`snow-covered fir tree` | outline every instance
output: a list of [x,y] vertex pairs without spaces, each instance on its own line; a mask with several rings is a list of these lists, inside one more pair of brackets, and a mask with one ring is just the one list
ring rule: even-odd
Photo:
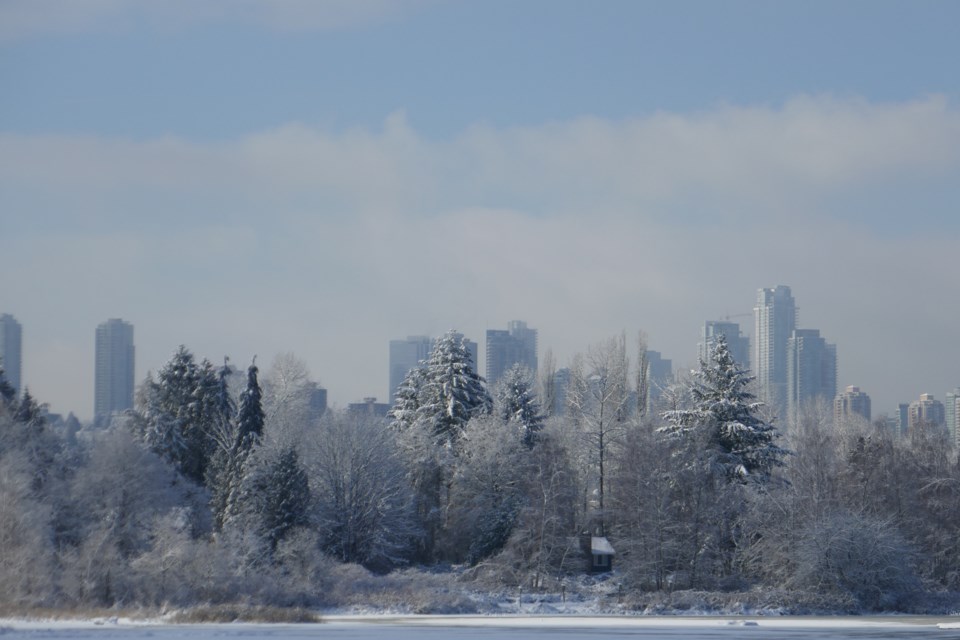
[[420,403],[419,398],[425,378],[426,363],[422,361],[409,371],[402,382],[398,387],[395,396],[394,403],[387,416],[392,419],[391,428],[398,432],[407,430],[416,422]]
[[746,388],[753,378],[735,362],[729,350],[725,337],[721,335],[717,339],[708,361],[702,362],[698,371],[694,372],[694,379],[690,392],[694,408],[664,412],[663,417],[669,422],[660,431],[691,441],[700,449],[698,458],[716,473],[727,479],[743,482],[767,480],[774,469],[782,464],[787,451],[774,443],[779,434],[774,427],[760,418],[758,412],[762,406]]
[[262,404],[262,391],[258,379],[258,369],[254,360],[248,368],[247,375],[247,384],[240,396],[237,417],[235,449],[248,451],[258,444],[262,438],[265,420],[265,416]]
[[28,388],[25,388],[19,403],[18,403],[13,417],[15,421],[33,428],[41,429],[45,425],[46,421],[43,414],[45,405],[39,404],[32,396]]
[[461,437],[466,424],[473,417],[489,413],[492,408],[492,400],[485,386],[483,378],[477,374],[464,337],[451,330],[438,340],[426,364],[424,376],[417,399],[418,403],[416,420],[430,430],[438,444],[453,448]]
[[141,418],[138,422],[141,437],[156,453],[170,462],[186,477],[199,484],[205,481],[209,462],[215,450],[216,443],[213,434],[221,420],[218,397],[221,391],[216,369],[207,361],[197,364],[192,353],[181,345],[169,362],[158,372],[156,381],[149,377],[142,387],[138,402]]
[[254,466],[244,480],[245,503],[242,507],[244,515],[265,546],[266,551],[272,556],[277,546],[294,527],[306,525],[309,520],[310,491],[308,477],[294,448],[289,447],[277,452],[270,452]]
[[16,391],[7,379],[4,369],[2,365],[2,360],[0,360],[0,410],[11,407],[16,396]]
[[507,370],[496,388],[494,403],[495,413],[503,422],[517,424],[521,430],[523,443],[530,449],[535,444],[537,436],[543,425],[544,417],[541,412],[541,407],[535,395],[534,386],[531,371],[518,362]]
[[[215,527],[219,530],[226,520],[239,514],[243,510],[244,492],[244,479],[247,472],[247,462],[252,452],[261,442],[265,420],[265,416],[262,405],[262,391],[258,379],[258,369],[254,360],[248,368],[246,386],[241,393],[233,434],[233,440],[228,448],[220,448],[211,463],[211,471],[210,486],[212,495],[211,506],[214,516]],[[223,404],[221,399],[221,406],[228,408],[232,403]],[[221,374],[221,381],[225,380],[227,374]]]

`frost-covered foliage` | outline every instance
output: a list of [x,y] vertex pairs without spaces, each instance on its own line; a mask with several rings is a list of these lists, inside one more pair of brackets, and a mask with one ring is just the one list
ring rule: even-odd
[[576,459],[588,484],[584,489],[592,494],[583,516],[590,521],[582,525],[596,535],[604,535],[607,516],[606,493],[608,478],[615,455],[629,424],[629,363],[626,353],[625,336],[621,335],[591,347],[585,356],[576,356],[570,368],[570,381],[567,391],[567,416],[581,442]]
[[293,445],[308,434],[314,423],[321,417],[319,411],[312,404],[313,393],[318,389],[317,384],[311,380],[309,371],[306,364],[291,353],[282,353],[277,356],[261,380],[263,389],[263,407],[266,423],[265,427],[272,438],[287,445]]
[[[262,394],[258,379],[258,369],[254,362],[248,367],[246,387],[241,394],[235,424],[228,430],[222,431],[221,443],[212,459],[207,473],[215,528],[220,531],[226,521],[242,512],[243,485],[247,470],[247,462],[254,448],[260,444],[262,438],[265,418],[262,406]],[[227,395],[225,388],[226,372],[220,376],[223,383],[223,395]],[[232,406],[226,402],[222,407],[225,411]]]
[[[261,456],[253,460],[246,471],[241,492],[241,510],[242,528],[255,533],[264,545],[264,553],[270,558],[281,541],[294,529],[309,524],[310,491],[308,476],[300,462],[297,452],[291,448],[285,448],[277,451],[261,450]],[[261,561],[264,556],[256,556],[255,561]]]
[[0,412],[8,411],[12,406],[16,396],[16,391],[10,383],[7,378],[3,367],[2,358],[0,358]]
[[393,430],[398,433],[397,445],[408,471],[408,480],[415,493],[414,504],[424,532],[419,544],[418,557],[423,560],[454,559],[462,554],[445,542],[450,523],[449,518],[451,487],[463,444],[466,426],[472,418],[489,414],[492,409],[492,400],[484,385],[484,380],[475,372],[471,355],[462,336],[451,330],[437,341],[429,359],[410,372],[398,391],[396,403],[391,412]]
[[838,511],[811,523],[804,529],[791,553],[794,569],[786,586],[817,592],[835,593],[851,597],[862,609],[877,610],[902,608],[910,603],[921,588],[914,569],[913,550],[891,522],[852,512]]
[[[53,543],[54,536],[51,507],[36,490],[34,484],[35,471],[28,461],[15,455],[0,455],[0,565],[0,602],[21,605],[39,605],[48,603],[54,591],[56,565]],[[10,429],[11,424],[0,415],[0,430]]]
[[451,330],[438,340],[424,368],[423,377],[417,397],[416,421],[432,433],[438,444],[449,447],[456,446],[468,421],[473,417],[489,413],[492,408],[492,400],[484,384],[484,379],[476,373],[465,338]]
[[207,467],[216,447],[215,434],[224,421],[222,394],[221,378],[214,366],[205,360],[198,365],[186,347],[181,346],[171,359],[157,374],[156,380],[148,378],[139,389],[138,410],[141,418],[136,424],[141,438],[159,455],[170,462],[186,477],[199,484],[205,482]]
[[715,342],[708,362],[702,362],[690,391],[694,408],[668,411],[663,415],[669,423],[661,431],[690,441],[700,452],[696,460],[728,480],[765,482],[776,468],[782,465],[788,452],[774,443],[778,435],[775,428],[757,417],[761,405],[747,389],[753,378],[736,363],[729,351],[725,337],[721,335]]
[[[667,425],[634,413],[622,338],[595,348],[571,367],[568,414],[552,416],[529,442],[521,411],[490,412],[481,381],[453,339],[447,350],[408,378],[408,393],[394,408],[394,428],[336,411],[289,439],[285,429],[274,432],[255,368],[248,369],[243,397],[234,410],[228,369],[195,363],[185,348],[141,392],[140,409],[109,429],[82,428],[73,420],[47,422],[44,406],[27,392],[0,406],[0,604],[15,607],[250,605],[337,607],[427,613],[496,611],[505,590],[557,602],[563,584],[575,598],[602,596],[607,611],[620,596],[606,586],[623,585],[623,607],[663,612],[695,607],[775,606],[781,611],[956,611],[960,601],[960,468],[945,433],[922,429],[904,439],[866,422],[834,424],[829,406],[808,406],[784,429],[793,455],[785,457],[744,389],[748,377],[720,356],[706,364],[689,399],[676,394]],[[578,537],[596,523],[600,512],[604,533],[617,552],[613,578],[586,578]],[[218,496],[232,496],[236,514],[216,527]],[[221,462],[232,463],[236,490],[220,492]],[[278,415],[297,415],[278,394],[270,400]]]
[[529,453],[523,442],[524,431],[518,423],[501,421],[495,415],[477,417],[469,422],[465,431],[462,449],[451,488],[450,520],[457,525],[450,527],[450,541],[472,565],[502,549],[509,537],[524,503],[524,493]]
[[545,417],[541,412],[541,407],[534,390],[534,383],[532,373],[521,364],[517,363],[505,372],[497,386],[494,401],[495,414],[504,422],[515,422],[522,430],[524,443],[528,449],[533,447],[539,432],[542,428]]
[[407,482],[406,471],[397,452],[395,434],[380,422],[364,416],[331,413],[320,421],[316,431],[305,445],[305,463],[311,479],[311,487],[314,498],[313,521],[318,532],[320,548],[342,562],[358,563],[381,572],[408,563],[420,530],[417,523],[412,489]]
[[418,365],[409,371],[397,389],[394,403],[388,415],[392,419],[391,428],[398,432],[406,431],[416,424],[420,403],[420,394],[425,382],[426,368],[426,363],[421,361]]
[[532,451],[525,455],[523,486],[523,502],[509,539],[502,553],[487,561],[497,578],[507,584],[527,585],[537,589],[554,582],[572,568],[580,568],[569,554],[571,536],[578,532],[578,525],[583,522],[582,501],[584,483],[572,460],[578,440],[568,437],[556,418],[545,424]]

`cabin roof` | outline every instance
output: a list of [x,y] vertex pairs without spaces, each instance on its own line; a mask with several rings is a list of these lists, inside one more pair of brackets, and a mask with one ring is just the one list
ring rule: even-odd
[[606,537],[599,537],[595,536],[591,538],[591,553],[594,555],[607,555],[614,556],[615,552],[612,546],[609,542]]

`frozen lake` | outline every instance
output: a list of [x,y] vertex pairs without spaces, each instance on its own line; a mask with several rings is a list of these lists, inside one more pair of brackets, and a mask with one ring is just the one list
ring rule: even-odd
[[855,639],[960,638],[960,618],[757,618],[739,619],[704,617],[700,618],[556,617],[491,617],[469,616],[410,617],[332,617],[327,623],[296,625],[243,624],[180,625],[131,623],[124,621],[46,622],[0,621],[0,635],[4,640],[25,639],[68,639],[150,640],[215,638],[262,639],[325,639],[361,640],[374,639],[429,640],[451,638],[462,640],[511,638],[521,640],[557,637],[566,640],[597,638],[668,638],[707,639],[727,638],[786,639],[810,638],[824,640]]

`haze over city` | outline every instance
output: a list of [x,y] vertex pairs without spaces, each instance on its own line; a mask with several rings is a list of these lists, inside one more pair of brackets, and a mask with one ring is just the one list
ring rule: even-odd
[[53,411],[92,417],[94,330],[110,317],[135,325],[137,381],[164,364],[180,344],[215,362],[228,354],[237,365],[293,351],[340,406],[372,395],[386,401],[388,342],[409,335],[438,335],[453,327],[482,344],[485,331],[519,318],[538,329],[540,350],[552,349],[558,364],[615,334],[645,331],[650,345],[681,368],[694,366],[701,325],[729,316],[750,334],[757,288],[789,285],[799,308],[799,326],[816,328],[837,348],[838,386],[857,385],[873,397],[875,414],[960,385],[955,333],[959,314],[960,179],[960,5],[949,2],[676,2],[285,2],[90,2],[6,0],[0,8],[0,252],[0,313],[12,313],[23,326],[23,383]]

